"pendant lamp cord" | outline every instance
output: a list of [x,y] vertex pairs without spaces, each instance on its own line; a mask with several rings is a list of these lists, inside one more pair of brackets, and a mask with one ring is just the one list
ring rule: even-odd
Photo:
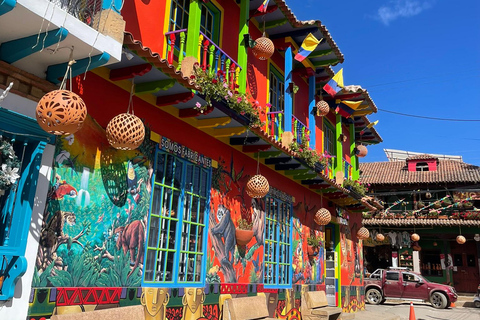
[[132,82],[130,94],[128,107],[127,112],[128,113],[130,113],[131,110],[131,114],[134,115],[133,104],[133,97],[135,94],[135,86],[134,79],[133,77]]
[[257,172],[256,173],[257,175],[260,174],[259,165],[259,153],[261,152],[258,152],[257,155]]
[[63,78],[60,86],[60,90],[66,90],[66,82],[69,77],[70,92],[71,90],[72,92],[72,71],[71,69],[72,65],[76,63],[76,62],[73,58],[73,53],[74,47],[72,46],[71,50],[69,60],[65,74]]

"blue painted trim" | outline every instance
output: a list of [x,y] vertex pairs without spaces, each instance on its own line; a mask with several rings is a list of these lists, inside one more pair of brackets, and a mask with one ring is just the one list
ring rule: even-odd
[[284,130],[292,132],[292,119],[293,105],[293,101],[292,97],[293,93],[288,91],[289,85],[292,81],[292,75],[293,57],[290,45],[285,52],[285,66],[284,71],[285,75],[284,98],[284,103],[285,107],[284,114],[285,115],[284,120],[285,126]]
[[[23,256],[15,256],[5,255],[9,263],[7,269],[7,274],[5,277],[0,296],[0,301],[5,301],[13,298],[16,284],[19,279],[23,276],[26,271],[27,267],[27,259]],[[4,260],[3,255],[0,253],[0,268]]]
[[4,0],[0,2],[0,16],[10,11],[16,6],[17,2],[16,0]]
[[[90,58],[85,58],[77,61],[72,67],[72,78],[85,72],[101,66],[105,64],[109,61],[110,57],[109,53],[103,52],[102,54],[94,56]],[[66,69],[68,65],[68,62],[59,64],[55,65],[52,65],[47,68],[47,80],[51,82],[56,84],[60,83],[60,79],[65,75]]]
[[[38,38],[38,35],[33,35],[18,39],[6,42],[1,44],[0,49],[0,59],[8,63],[12,63],[28,56],[45,48],[64,40],[68,34],[68,30],[62,27],[62,28],[46,32],[40,34],[40,38]],[[37,45],[37,39],[40,39],[39,43]]]
[[309,105],[308,110],[309,116],[309,120],[310,142],[310,148],[314,150],[316,150],[316,125],[314,108],[315,106],[315,76],[310,76],[309,79]]
[[28,134],[28,141],[46,141],[50,143],[55,143],[55,135],[50,134],[41,129],[36,120],[19,113],[0,107],[0,132],[5,131],[8,133],[17,133],[20,135],[24,135]]
[[293,266],[293,203],[291,203],[290,214],[290,229],[289,233],[290,253],[290,275],[289,282],[290,288],[292,287],[293,271],[294,273]]
[[111,9],[120,14],[120,10],[122,6],[122,0],[103,0],[102,6],[102,10],[106,10]]

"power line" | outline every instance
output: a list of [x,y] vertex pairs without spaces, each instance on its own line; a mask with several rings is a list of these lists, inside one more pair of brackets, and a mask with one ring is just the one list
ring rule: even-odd
[[431,117],[425,116],[415,115],[403,113],[392,111],[387,110],[378,108],[378,110],[385,112],[403,116],[418,118],[433,120],[443,121],[462,122],[480,122],[480,119],[463,119],[443,118]]

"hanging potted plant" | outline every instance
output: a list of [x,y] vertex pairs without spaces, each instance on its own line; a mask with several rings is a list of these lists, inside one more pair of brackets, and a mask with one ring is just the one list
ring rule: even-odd
[[10,141],[4,139],[0,135],[0,195],[3,195],[5,191],[9,189],[13,186],[20,176],[19,173],[20,166],[20,162],[15,154],[13,147]]
[[310,257],[314,256],[318,254],[318,248],[320,247],[320,243],[319,239],[315,236],[314,235],[307,238],[307,253],[309,257]]
[[422,209],[424,206],[425,208],[425,203],[422,201],[420,200],[416,202],[415,206],[417,210]]
[[235,231],[235,233],[237,245],[244,246],[246,245],[252,240],[253,236],[253,222],[249,222],[245,219],[244,218],[240,218],[237,222],[238,222],[238,226]]
[[438,209],[442,207],[442,204],[438,201],[433,204],[433,208]]
[[468,201],[467,201],[463,203],[463,207],[466,209],[472,209],[473,207],[473,206],[472,202]]
[[443,207],[447,207],[451,205],[452,203],[450,199],[448,198],[447,198],[442,201],[442,205]]
[[407,212],[406,217],[408,219],[414,219],[415,217],[414,213],[412,211],[408,211],[410,212]]

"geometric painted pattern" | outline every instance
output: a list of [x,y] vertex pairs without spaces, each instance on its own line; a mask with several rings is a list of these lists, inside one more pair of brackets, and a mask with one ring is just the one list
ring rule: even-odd
[[57,288],[58,289],[56,305],[59,306],[84,305],[112,304],[119,304],[122,288]]

